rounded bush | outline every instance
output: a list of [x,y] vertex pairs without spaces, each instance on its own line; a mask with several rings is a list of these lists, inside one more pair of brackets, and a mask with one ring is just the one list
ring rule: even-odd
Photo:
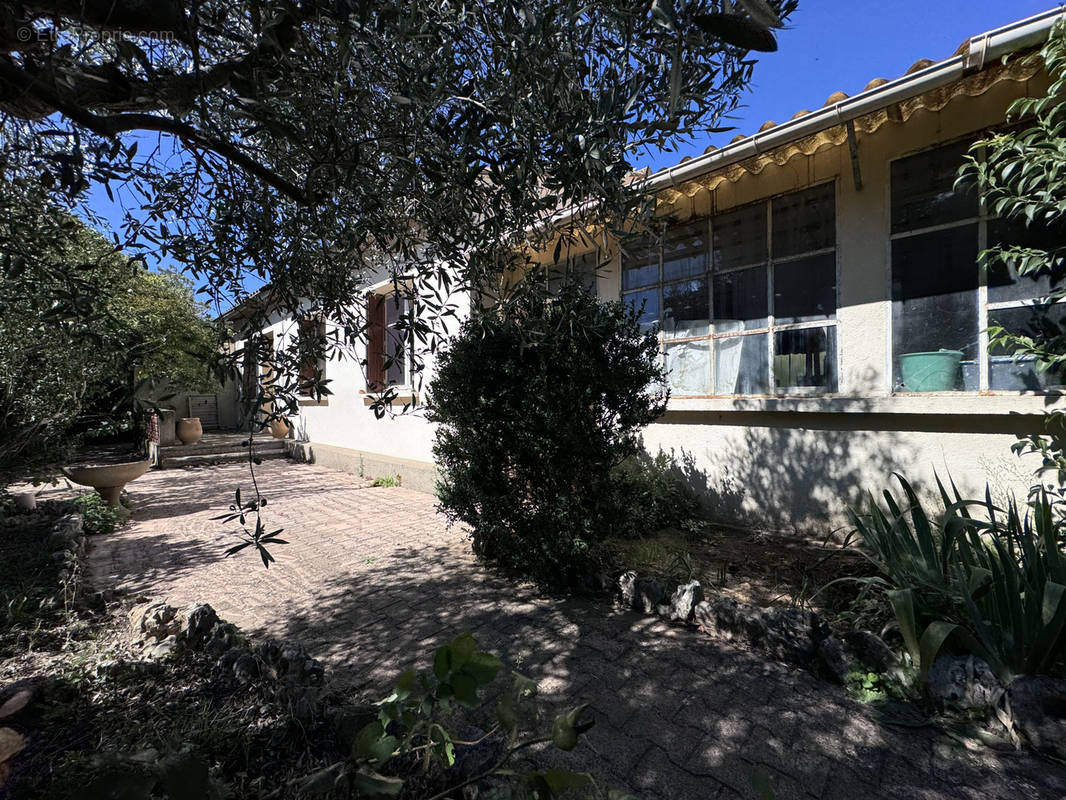
[[443,511],[472,527],[475,553],[543,585],[560,588],[575,584],[590,568],[590,546],[625,524],[626,502],[614,468],[640,449],[639,431],[665,411],[667,396],[655,332],[641,329],[637,312],[620,302],[602,302],[576,282],[567,282],[554,297],[541,287],[529,284],[503,302],[473,315],[441,352],[438,372],[430,391],[429,418],[438,424],[434,453],[442,475],[437,488]]

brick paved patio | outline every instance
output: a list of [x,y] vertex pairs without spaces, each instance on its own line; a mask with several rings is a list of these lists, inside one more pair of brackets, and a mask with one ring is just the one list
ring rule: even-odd
[[301,640],[341,678],[379,697],[402,668],[425,665],[433,648],[463,630],[472,630],[482,645],[539,682],[550,703],[590,702],[598,723],[565,762],[645,798],[755,798],[750,778],[756,766],[770,777],[779,798],[1005,798],[1066,798],[1066,770],[1022,754],[968,748],[930,728],[905,728],[878,723],[874,711],[805,672],[759,658],[748,652],[631,612],[612,611],[600,604],[542,598],[529,586],[517,587],[475,564],[463,531],[448,528],[430,496],[400,488],[365,488],[358,477],[319,467],[281,461],[265,463],[256,471],[270,501],[265,514],[292,544],[276,548],[277,563],[266,571],[251,551],[225,560],[224,548],[236,540],[209,518],[225,511],[235,485],[249,489],[247,469],[239,465],[148,473],[129,487],[137,505],[131,529],[94,540],[89,567],[98,588],[112,586],[181,604],[202,600],[248,631]]

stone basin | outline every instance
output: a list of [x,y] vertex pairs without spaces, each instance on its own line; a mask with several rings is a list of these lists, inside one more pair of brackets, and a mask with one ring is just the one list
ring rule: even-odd
[[67,466],[63,468],[63,473],[74,483],[95,488],[109,505],[117,507],[122,490],[126,484],[143,475],[151,465],[149,459],[138,459],[115,463],[87,463]]

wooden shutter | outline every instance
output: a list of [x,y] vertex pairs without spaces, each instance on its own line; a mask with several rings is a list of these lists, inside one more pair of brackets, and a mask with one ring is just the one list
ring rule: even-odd
[[303,319],[299,321],[300,358],[299,380],[301,384],[301,395],[307,396],[311,394],[310,389],[305,387],[314,381],[317,363],[314,356],[315,345],[311,338],[317,334],[317,324],[312,320]]
[[386,384],[384,361],[386,330],[386,306],[387,296],[370,293],[367,297],[367,386],[369,391],[374,392],[384,391]]

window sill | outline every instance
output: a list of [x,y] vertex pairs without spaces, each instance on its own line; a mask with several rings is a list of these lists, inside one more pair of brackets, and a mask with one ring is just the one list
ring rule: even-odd
[[321,407],[328,406],[328,398],[324,397],[320,399],[316,399],[308,397],[306,398],[298,398],[298,407]]
[[1020,394],[1016,393],[982,394],[963,392],[851,396],[805,396],[775,397],[762,396],[740,397],[671,397],[666,412],[763,412],[848,414],[853,413],[963,415],[996,415],[1023,414],[1038,415],[1048,410],[1066,410],[1066,394]]
[[[398,390],[396,394],[388,405],[413,406],[417,404],[418,394],[410,390]],[[380,395],[374,394],[364,394],[363,401],[365,406],[371,406],[380,399]]]

